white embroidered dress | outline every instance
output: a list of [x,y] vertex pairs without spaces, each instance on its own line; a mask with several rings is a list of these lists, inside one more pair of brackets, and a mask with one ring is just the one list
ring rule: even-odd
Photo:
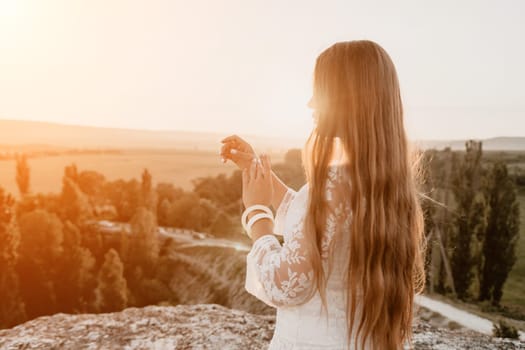
[[[316,287],[313,282],[313,270],[305,248],[305,238],[303,229],[308,200],[308,182],[297,192],[289,187],[276,211],[274,233],[283,235],[284,241],[283,247],[274,235],[263,235],[255,241],[247,257],[246,290],[267,304],[276,308],[276,328],[269,346],[269,350],[286,349],[347,349],[347,328],[344,278],[349,249],[349,232],[351,216],[349,205],[343,200],[349,188],[348,180],[341,165],[332,165],[329,169],[325,193],[328,207],[327,218],[322,244],[322,256],[323,268],[327,271],[328,248],[337,230],[342,229],[341,241],[336,240],[333,250],[333,270],[327,281],[326,293],[328,316],[321,314],[321,299],[318,291],[308,300],[309,292]],[[353,338],[350,349],[353,345]]]

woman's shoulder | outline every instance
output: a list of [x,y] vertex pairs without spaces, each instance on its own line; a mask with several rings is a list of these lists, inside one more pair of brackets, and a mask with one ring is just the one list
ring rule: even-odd
[[[333,183],[338,182],[344,174],[344,165],[338,164],[333,164],[328,166],[328,183]],[[304,192],[308,192],[309,184],[309,182],[306,182],[297,192],[297,193]]]

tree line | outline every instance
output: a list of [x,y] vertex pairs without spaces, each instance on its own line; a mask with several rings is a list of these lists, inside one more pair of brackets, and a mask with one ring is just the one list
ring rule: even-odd
[[427,289],[444,294],[449,294],[465,301],[487,302],[495,306],[500,306],[504,284],[516,260],[516,246],[519,235],[520,216],[517,195],[520,178],[509,173],[506,163],[500,159],[483,160],[482,142],[470,140],[465,143],[465,152],[453,151],[449,148],[441,151],[431,150],[425,152],[424,166],[427,172],[424,190],[432,200],[424,201],[426,230],[428,239],[427,250]]
[[[16,180],[20,194],[18,201],[0,187],[0,312],[0,328],[10,327],[35,317],[57,313],[111,312],[132,306],[137,307],[165,302],[171,304],[180,303],[170,284],[176,267],[173,257],[174,243],[171,239],[160,241],[156,230],[160,225],[205,232],[219,237],[239,240],[246,239],[240,224],[242,183],[240,170],[234,171],[230,176],[200,177],[193,181],[193,190],[188,191],[168,183],[153,184],[152,176],[146,168],[139,179],[109,181],[100,173],[90,170],[79,171],[75,163],[64,168],[61,193],[32,193],[31,188],[31,170],[26,156],[17,156],[16,169]],[[284,163],[275,165],[276,172],[297,189],[303,180],[300,175],[298,152],[292,150],[286,155]],[[107,220],[129,223],[130,231],[114,235],[103,234],[92,221]]]
[[[179,271],[173,258],[176,248],[172,240],[159,241],[157,230],[158,225],[189,229],[235,240],[246,239],[240,226],[242,184],[240,171],[235,171],[229,176],[201,177],[193,180],[193,190],[188,191],[169,183],[159,183],[154,187],[152,175],[146,168],[139,179],[109,181],[100,173],[90,170],[79,171],[74,163],[64,168],[61,193],[44,194],[31,192],[31,173],[27,158],[20,156],[17,160],[16,179],[20,194],[18,201],[0,187],[0,328],[10,327],[35,317],[61,312],[72,313],[117,311],[130,306],[144,306],[163,302],[174,304],[181,302],[172,288],[185,288],[171,285],[173,271]],[[519,229],[519,208],[517,200],[517,178],[510,175],[505,162],[496,160],[484,161],[481,143],[468,141],[464,152],[445,150],[427,150],[424,155],[425,180],[422,187],[427,239],[427,289],[471,301],[487,301],[495,305],[500,304],[504,284],[516,260],[516,245]],[[295,149],[288,152],[283,163],[273,165],[275,171],[283,181],[297,191],[305,182],[300,150]],[[105,235],[89,222],[107,220],[129,223],[130,233],[123,231],[116,235]]]

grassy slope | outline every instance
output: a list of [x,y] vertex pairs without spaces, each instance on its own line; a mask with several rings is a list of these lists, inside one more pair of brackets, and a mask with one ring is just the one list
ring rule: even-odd
[[209,247],[194,247],[171,251],[169,255],[173,265],[169,272],[170,280],[169,284],[176,297],[177,303],[186,304],[215,303],[231,308],[258,314],[275,314],[275,310],[257,299],[245,290],[246,262],[246,254],[229,248]]

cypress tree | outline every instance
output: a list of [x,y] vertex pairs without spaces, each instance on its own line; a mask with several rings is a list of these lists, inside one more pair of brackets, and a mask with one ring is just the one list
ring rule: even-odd
[[127,304],[127,284],[123,274],[124,268],[121,260],[118,254],[114,249],[110,249],[105,255],[103,264],[99,272],[98,281],[98,286],[96,292],[96,298],[99,312],[112,312],[121,310],[125,308]]
[[26,195],[29,191],[30,183],[30,169],[27,163],[27,160],[25,154],[24,155],[17,157],[16,164],[16,180],[19,190],[19,191],[22,196]]
[[14,208],[14,200],[10,195],[6,195],[3,189],[0,187],[0,301],[0,328],[8,328],[25,321],[26,317],[24,304],[20,294],[19,281],[15,268],[18,258],[18,248],[20,240],[20,235],[16,219],[16,212]]
[[519,231],[519,204],[517,200],[515,183],[509,176],[506,164],[500,160],[493,165],[485,189],[485,196],[489,206],[488,223],[485,231],[482,251],[483,257],[482,273],[480,277],[479,296],[479,301],[489,300],[495,305],[499,305],[502,295],[503,286],[516,260],[516,247]]
[[451,266],[457,297],[464,300],[469,296],[469,291],[474,275],[474,268],[477,263],[477,256],[472,252],[474,251],[473,238],[480,236],[484,229],[485,225],[485,206],[484,202],[479,194],[479,189],[481,184],[482,172],[481,166],[482,146],[481,142],[471,140],[466,142],[466,151],[463,160],[459,161],[457,156],[453,157],[453,166],[454,172],[452,182],[452,190],[456,203],[456,217],[454,220],[454,229],[451,235],[449,245],[452,249],[451,259]]

